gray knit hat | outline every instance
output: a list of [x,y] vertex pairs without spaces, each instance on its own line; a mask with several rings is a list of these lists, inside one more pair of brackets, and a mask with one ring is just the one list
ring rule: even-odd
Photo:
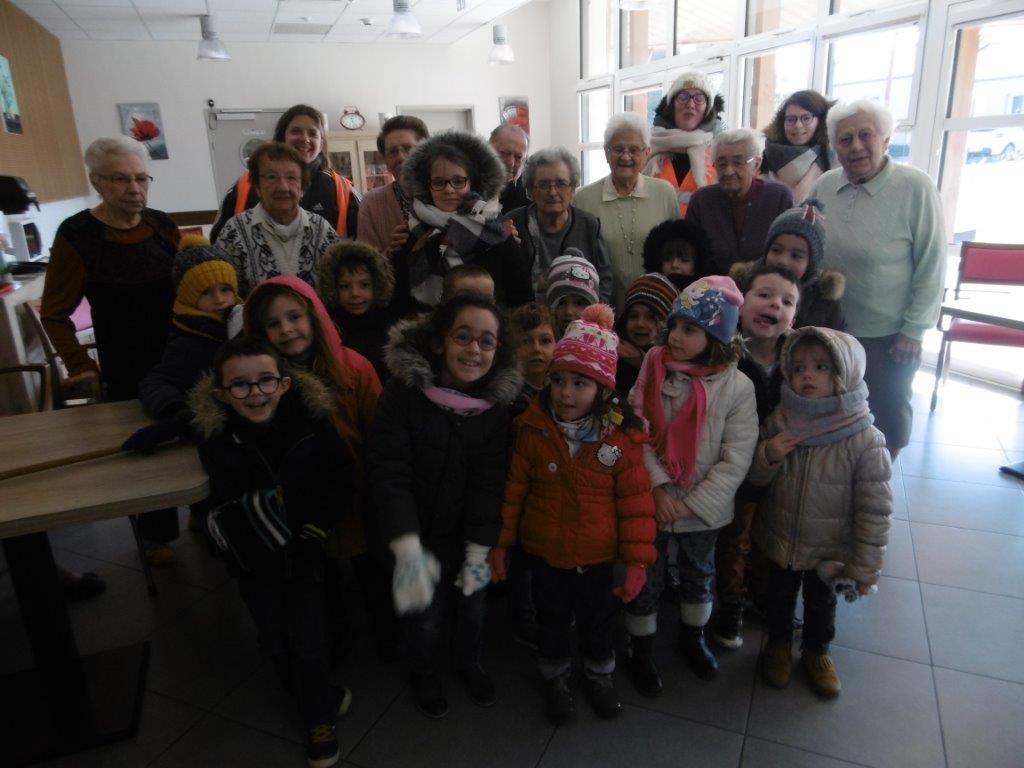
[[571,294],[583,297],[591,305],[599,302],[599,276],[595,268],[578,249],[569,247],[564,254],[553,260],[547,274],[547,283],[546,301],[549,308],[554,310],[563,298]]
[[195,306],[202,292],[212,285],[219,284],[229,285],[237,295],[238,289],[236,272],[227,253],[221,249],[209,243],[207,239],[200,236],[185,236],[180,243],[180,249],[174,258],[171,271],[173,283],[177,294],[177,300],[189,306]]
[[801,205],[783,212],[773,221],[766,238],[765,253],[779,234],[793,234],[803,238],[808,244],[808,256],[809,262],[805,277],[812,275],[819,270],[824,256],[825,236],[825,218],[822,213],[822,204],[814,199],[808,199]]

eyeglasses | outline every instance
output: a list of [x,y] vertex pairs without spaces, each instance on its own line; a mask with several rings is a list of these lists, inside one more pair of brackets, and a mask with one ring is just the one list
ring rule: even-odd
[[499,341],[493,334],[485,333],[478,337],[474,335],[465,329],[459,329],[448,334],[448,338],[461,347],[467,347],[475,341],[478,345],[481,351],[486,352],[494,351],[499,345]]
[[719,171],[724,171],[731,167],[741,169],[754,162],[756,158],[752,157],[743,160],[720,158],[715,160],[713,164],[715,169]]
[[96,173],[96,176],[118,187],[128,188],[134,181],[139,187],[147,187],[154,180],[152,176],[146,175],[130,176],[119,174],[108,176]]
[[689,93],[685,91],[680,91],[674,98],[674,102],[678,104],[683,105],[693,102],[693,104],[699,107],[706,105],[708,100],[706,95],[702,92],[694,93]]
[[814,121],[818,119],[816,115],[809,113],[805,113],[799,116],[795,115],[789,115],[784,117],[784,124],[791,127],[796,125],[798,121],[802,126],[808,126]]
[[248,397],[254,386],[260,393],[268,395],[272,394],[278,390],[283,377],[277,376],[266,375],[261,377],[256,381],[251,382],[247,381],[237,381],[231,382],[228,386],[219,388],[229,392],[234,399],[242,400]]
[[559,192],[565,192],[573,186],[570,181],[563,179],[558,179],[556,180],[542,180],[534,182],[533,187],[544,192],[551,190],[553,188]]
[[625,155],[638,156],[644,153],[647,148],[638,146],[613,146],[609,148],[609,152],[616,156],[623,156]]
[[469,178],[462,176],[454,176],[448,179],[432,178],[429,183],[430,188],[435,191],[442,191],[446,186],[450,186],[453,190],[458,191],[466,188],[469,182]]

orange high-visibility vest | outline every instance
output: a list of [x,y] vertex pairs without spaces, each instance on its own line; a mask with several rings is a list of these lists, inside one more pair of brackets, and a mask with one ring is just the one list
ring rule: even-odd
[[[338,217],[335,229],[340,236],[345,237],[347,233],[347,214],[351,193],[352,186],[350,181],[332,169],[328,172],[332,177],[335,183],[336,197],[338,205]],[[241,175],[236,184],[236,199],[234,215],[242,213],[246,208],[246,203],[251,187],[250,174],[246,171]]]
[[[688,171],[680,184],[678,179],[670,155],[663,160],[661,168],[655,177],[668,181],[678,192],[678,202],[681,217],[685,217],[691,195],[699,188],[692,173],[692,169]],[[713,165],[707,164],[706,176],[709,185],[717,180],[717,175]]]

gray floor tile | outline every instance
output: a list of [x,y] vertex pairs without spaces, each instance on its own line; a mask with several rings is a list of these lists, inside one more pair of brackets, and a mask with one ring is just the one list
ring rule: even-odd
[[769,689],[760,681],[755,688],[749,734],[825,755],[875,766],[899,768],[940,768],[944,766],[943,749],[931,671],[929,666],[834,646],[833,655],[843,683],[843,692],[835,701],[822,701],[812,693],[800,668],[795,666],[793,680],[786,690]]
[[907,495],[911,521],[936,524],[1024,536],[1024,493],[1012,488],[908,476],[904,479]]
[[999,441],[992,422],[943,409],[941,404],[934,413],[929,414],[927,408],[915,412],[910,440],[914,442],[939,444],[990,449],[999,446]]
[[837,607],[835,643],[842,646],[930,664],[930,656],[919,587],[915,581],[883,577],[879,581],[877,593],[849,604],[841,599]]
[[1024,598],[1024,568],[1007,565],[1024,563],[1024,538],[1002,534],[916,523],[911,524],[920,581]]
[[628,705],[615,723],[600,720],[590,712],[585,701],[578,701],[577,718],[558,729],[537,768],[620,768],[624,766],[643,766],[647,768],[680,768],[684,767],[717,768],[733,768],[738,765],[743,737],[734,733]]
[[1024,645],[1019,641],[1024,635],[1024,600],[926,584],[921,585],[933,662],[937,667],[948,667],[959,670],[1024,683]]
[[917,568],[915,562],[913,541],[912,541],[909,522],[901,520],[893,519],[890,523],[889,538],[881,573],[893,577],[917,580]]
[[498,702],[491,708],[475,706],[453,679],[446,678],[445,687],[449,704],[449,714],[441,720],[430,720],[420,713],[414,703],[410,689],[406,688],[346,759],[364,768],[403,768],[407,766],[428,764],[453,768],[474,768],[478,766],[520,768],[537,765],[554,729],[544,719],[540,684],[527,682],[520,675],[497,672],[493,675],[498,691]]
[[808,752],[795,748],[751,737],[748,737],[745,742],[740,768],[857,768],[858,764],[835,759]]
[[163,753],[205,715],[203,711],[148,690],[145,695],[138,734],[134,739],[123,740],[109,746],[87,751],[68,757],[41,764],[40,768],[135,768],[148,765]]
[[892,474],[891,483],[891,487],[893,498],[893,507],[891,517],[894,519],[907,520],[909,516],[908,513],[908,500],[903,476],[901,471],[894,469]]
[[223,768],[227,766],[244,766],[248,768],[299,768],[306,764],[302,746],[238,724],[209,713],[202,721],[180,739],[152,765],[156,768]]
[[1024,685],[994,680],[945,669],[935,669],[935,676],[946,744],[949,768],[1017,768],[1022,762],[1020,735],[1020,726],[1024,719]]
[[999,466],[1005,462],[1005,455],[997,443],[990,449],[923,443],[910,443],[900,454],[903,475],[979,483],[1014,488],[1018,488],[1020,483],[998,471]]

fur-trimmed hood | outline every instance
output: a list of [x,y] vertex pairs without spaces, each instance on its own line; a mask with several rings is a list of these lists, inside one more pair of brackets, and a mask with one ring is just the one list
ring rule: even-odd
[[643,263],[645,272],[660,272],[662,267],[662,254],[664,246],[669,242],[680,240],[690,244],[695,252],[694,263],[695,267],[694,280],[712,273],[713,249],[706,233],[700,225],[688,219],[674,219],[662,222],[650,230],[643,244]]
[[442,146],[450,146],[468,157],[476,168],[470,170],[470,189],[486,201],[496,199],[506,185],[506,171],[497,154],[488,142],[475,134],[453,129],[436,134],[418,144],[403,163],[400,182],[405,195],[431,203],[429,185],[430,167]]
[[[833,270],[818,270],[816,274],[806,274],[801,280],[801,290],[805,290],[813,285],[821,298],[839,302],[845,292],[846,277],[843,273]],[[730,269],[729,275],[744,292],[747,288],[751,274],[764,263],[763,259],[751,261],[734,263]]]
[[353,267],[363,266],[369,271],[374,293],[373,306],[379,308],[387,307],[393,295],[395,283],[394,271],[391,263],[374,248],[366,243],[343,240],[334,244],[323,254],[318,269],[317,290],[327,310],[339,309],[338,292],[339,272],[342,265]]
[[[433,355],[430,350],[429,315],[424,315],[417,318],[400,321],[389,330],[389,341],[385,348],[385,361],[393,378],[397,379],[408,388],[419,389],[438,385],[437,378],[428,358]],[[515,400],[523,386],[523,376],[514,364],[500,368],[502,357],[496,353],[493,370],[489,372],[487,383],[476,396],[500,406],[508,406]]]
[[[193,415],[192,423],[206,440],[223,431],[227,425],[229,414],[229,407],[214,397],[216,386],[213,372],[207,372],[188,393],[188,404]],[[282,374],[292,379],[292,390],[298,394],[309,413],[315,417],[329,418],[336,412],[336,399],[327,386],[311,373],[286,369]]]

